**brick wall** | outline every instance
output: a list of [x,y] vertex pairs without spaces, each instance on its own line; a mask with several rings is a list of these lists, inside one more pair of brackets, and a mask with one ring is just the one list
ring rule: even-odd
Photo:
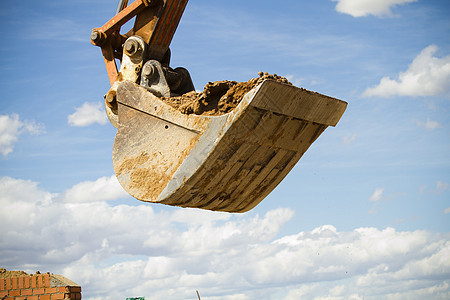
[[45,300],[68,299],[82,299],[81,294],[81,287],[63,276],[51,274],[37,274],[35,275],[29,275],[17,277],[0,278],[0,299],[17,300]]

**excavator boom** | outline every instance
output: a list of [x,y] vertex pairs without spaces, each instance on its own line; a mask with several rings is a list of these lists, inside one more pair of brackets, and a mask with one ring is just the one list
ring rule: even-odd
[[[269,194],[285,177],[311,145],[328,126],[335,126],[346,109],[346,102],[294,86],[280,76],[260,73],[260,78],[245,83],[227,82],[209,83],[202,93],[196,93],[188,71],[183,68],[171,69],[169,46],[188,0],[137,0],[129,5],[127,0],[119,2],[118,14],[102,27],[94,29],[90,39],[93,44],[101,47],[112,88],[105,94],[105,108],[110,121],[117,129],[113,150],[113,164],[116,175],[123,188],[135,198],[144,201],[184,207],[190,207],[229,212],[244,212],[253,208]],[[120,27],[135,16],[135,25],[127,34],[120,34]],[[115,59],[121,60],[119,72],[116,66]],[[194,99],[191,105],[186,104],[188,99]]]

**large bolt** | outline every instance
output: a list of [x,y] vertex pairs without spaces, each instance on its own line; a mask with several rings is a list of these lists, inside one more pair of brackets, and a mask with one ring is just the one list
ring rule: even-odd
[[92,31],[91,36],[91,40],[96,41],[100,38],[100,35],[98,31]]
[[148,65],[145,65],[143,70],[142,73],[144,76],[148,77],[152,77],[156,72],[155,66],[151,64],[146,64]]
[[127,44],[126,42],[125,48],[127,52],[131,53],[135,51],[135,47],[134,43],[130,42],[128,42]]
[[139,44],[136,40],[130,39],[129,39],[125,42],[124,46],[124,50],[125,52],[128,56],[132,56],[138,52],[139,48]]
[[116,92],[113,90],[109,90],[111,91],[107,91],[109,92],[107,93],[105,98],[107,103],[108,103],[110,107],[115,104],[116,100]]
[[93,30],[90,37],[92,42],[96,45],[100,45],[104,42],[105,38],[105,34],[97,30]]

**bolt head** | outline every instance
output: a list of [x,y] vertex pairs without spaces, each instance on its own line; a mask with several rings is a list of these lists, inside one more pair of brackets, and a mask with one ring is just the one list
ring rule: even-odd
[[151,77],[156,73],[155,66],[153,65],[146,65],[143,70],[142,73],[143,75],[147,77]]
[[96,30],[93,30],[90,36],[91,40],[95,45],[100,46],[104,43],[106,35],[100,31]]
[[91,34],[90,39],[91,37],[91,40],[95,41],[99,39],[100,37],[100,35],[98,31],[93,31]]
[[125,43],[124,46],[125,53],[129,56],[132,56],[138,52],[139,48],[139,44],[137,41],[128,39]]
[[106,96],[106,101],[111,104],[113,104],[116,100],[116,93],[113,91],[109,91]]
[[129,52],[133,52],[135,49],[135,47],[133,43],[127,43],[125,46],[126,51]]

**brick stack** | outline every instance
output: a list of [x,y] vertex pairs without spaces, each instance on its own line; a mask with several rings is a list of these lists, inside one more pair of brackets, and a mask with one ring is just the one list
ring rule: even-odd
[[69,299],[82,299],[81,294],[81,287],[63,276],[51,274],[36,274],[34,275],[28,275],[17,277],[0,278],[0,299],[5,300],[46,300]]

